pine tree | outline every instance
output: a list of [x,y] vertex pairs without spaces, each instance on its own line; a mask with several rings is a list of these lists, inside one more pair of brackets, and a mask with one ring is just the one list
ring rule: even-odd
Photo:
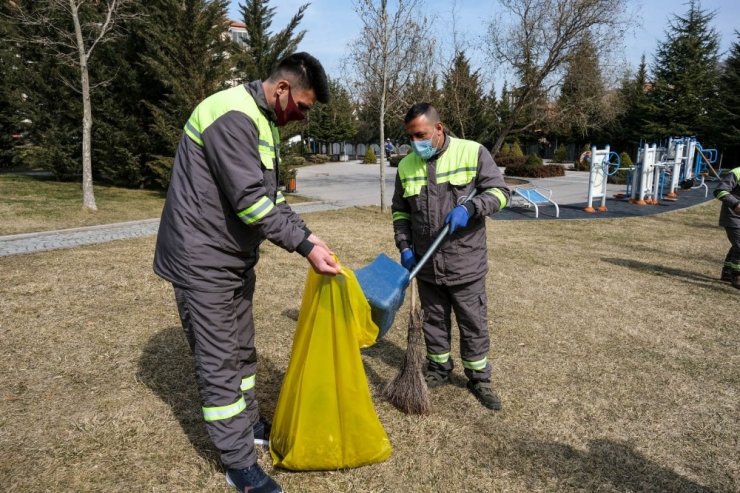
[[302,40],[306,31],[295,32],[310,4],[301,5],[286,27],[274,34],[270,30],[276,7],[269,7],[270,0],[247,0],[244,4],[240,4],[240,11],[247,29],[247,55],[244,66],[240,67],[247,80],[266,79],[279,60],[293,53]]
[[143,107],[141,127],[147,135],[147,148],[142,158],[150,180],[164,188],[168,184],[174,153],[184,125],[196,105],[211,94],[229,86],[233,78],[234,56],[237,52],[237,45],[226,36],[228,0],[164,0],[160,2],[145,2],[147,16],[132,31],[135,37],[128,41],[135,47],[141,46],[141,98]]
[[565,138],[585,138],[591,132],[602,127],[614,117],[612,106],[607,104],[605,84],[603,80],[596,47],[588,35],[581,40],[569,61],[563,80],[557,106],[557,116],[554,122],[554,128]]
[[736,164],[740,157],[740,33],[736,31],[735,33],[738,39],[732,45],[729,56],[725,63],[721,78],[721,114],[720,121],[722,124],[722,140],[730,152],[729,158]]
[[348,92],[336,79],[329,79],[330,100],[328,104],[316,104],[309,114],[306,131],[309,135],[319,141],[330,143],[335,142],[342,142],[352,139],[357,131],[357,125],[354,115],[354,108]]
[[666,34],[667,40],[660,45],[652,68],[654,75],[653,89],[649,94],[650,101],[655,105],[652,121],[649,127],[653,136],[662,138],[673,135],[696,135],[702,141],[713,139],[713,119],[716,118],[717,99],[719,81],[718,58],[719,38],[717,32],[709,26],[716,13],[703,10],[695,0],[690,0],[688,12],[683,16],[675,15]]
[[450,131],[459,137],[478,141],[485,134],[485,124],[483,120],[484,110],[484,105],[480,74],[478,70],[472,71],[469,61],[464,52],[460,51],[455,55],[450,68],[444,75],[441,106],[440,110],[443,120]]

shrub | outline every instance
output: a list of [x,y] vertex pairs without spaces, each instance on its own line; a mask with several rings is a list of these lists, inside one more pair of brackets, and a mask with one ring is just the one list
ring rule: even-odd
[[363,164],[376,164],[377,160],[376,154],[375,153],[372,147],[368,147],[363,160]]
[[505,174],[507,176],[538,178],[544,178],[561,176],[565,176],[565,166],[558,164],[551,164],[553,165],[541,166],[510,166],[506,167]]
[[633,163],[628,153],[623,151],[620,155],[621,168],[622,167],[629,167],[633,166]]
[[399,164],[402,159],[406,157],[406,155],[399,155],[397,154],[392,156],[388,157],[388,161],[390,166],[393,167],[398,167]]
[[280,161],[280,165],[283,167],[297,167],[304,166],[307,160],[300,156],[295,155],[291,155],[287,156]]
[[497,155],[503,156],[507,156],[511,155],[511,152],[510,145],[506,143],[504,143],[500,149],[498,154]]
[[611,184],[618,184],[622,185],[626,184],[629,176],[629,170],[620,170],[612,176],[607,176],[607,182]]
[[531,154],[527,156],[525,165],[529,167],[534,167],[543,166],[543,161],[538,155],[534,154]]
[[296,177],[297,173],[297,169],[292,166],[286,165],[285,161],[282,161],[279,167],[279,185],[287,186],[290,179]]
[[518,166],[523,166],[526,162],[526,158],[523,156],[519,157],[515,157],[511,155],[497,154],[494,159],[497,165],[501,167]]
[[567,151],[564,145],[561,143],[557,149],[554,152],[553,159],[554,157],[554,162],[558,163],[562,163],[566,160],[567,156]]
[[515,157],[521,157],[525,156],[518,142],[514,142],[514,143],[511,148],[511,155]]
[[330,159],[327,155],[323,154],[311,154],[313,155],[309,155],[306,159],[307,161],[313,164],[322,164],[328,162]]
[[574,168],[572,168],[576,171],[590,171],[590,160],[586,159],[582,160],[576,160],[574,163]]

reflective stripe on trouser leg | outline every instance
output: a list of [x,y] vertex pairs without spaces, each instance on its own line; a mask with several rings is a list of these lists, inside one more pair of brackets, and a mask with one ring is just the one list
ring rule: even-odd
[[460,333],[460,351],[466,376],[471,380],[491,381],[491,367],[488,362],[487,357],[490,347],[490,339],[487,318],[487,300],[485,288],[485,277],[469,283],[449,287],[453,308]]
[[448,371],[454,367],[450,356],[451,316],[451,304],[445,287],[436,285],[417,278],[417,283],[421,307],[425,314],[423,328],[427,351],[428,369]]
[[175,288],[176,298],[186,334],[192,334],[196,376],[201,397],[206,429],[215,447],[219,450],[223,465],[228,468],[244,468],[256,463],[256,457],[252,433],[252,421],[256,419],[257,404],[254,398],[254,388],[243,394],[240,387],[244,378],[256,373],[256,355],[253,348],[254,330],[251,318],[251,294],[253,290],[253,281],[250,289],[247,281],[245,287],[234,292],[216,293],[199,292]]
[[725,228],[728,239],[732,243],[725,260],[725,265],[732,269],[733,273],[740,271],[740,228]]

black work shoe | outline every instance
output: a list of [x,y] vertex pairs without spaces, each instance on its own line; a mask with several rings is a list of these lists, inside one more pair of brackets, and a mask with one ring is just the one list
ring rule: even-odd
[[480,402],[484,406],[489,409],[496,410],[501,410],[501,403],[499,398],[495,392],[491,388],[490,383],[478,381],[468,381],[467,387]]
[[733,274],[731,269],[727,267],[726,267],[722,269],[721,276],[721,281],[732,282],[733,278]]
[[282,493],[283,491],[279,484],[272,478],[264,472],[258,464],[255,464],[245,469],[227,469],[225,476],[228,484],[242,493]]
[[427,370],[425,375],[425,379],[426,383],[429,388],[433,388],[441,386],[449,383],[449,376],[450,372],[439,371],[435,370]]
[[740,273],[733,273],[732,281],[732,286],[738,289],[740,289]]
[[261,417],[259,417],[258,421],[253,427],[254,445],[267,446],[269,445],[269,439],[271,428],[271,423],[265,419]]

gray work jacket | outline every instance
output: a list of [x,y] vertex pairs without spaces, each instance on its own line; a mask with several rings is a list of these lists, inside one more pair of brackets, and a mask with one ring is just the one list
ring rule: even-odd
[[[261,161],[257,126],[251,117],[240,110],[225,111],[199,135],[202,145],[183,132],[176,152],[171,180],[158,232],[153,268],[158,275],[182,288],[213,292],[225,292],[241,287],[246,272],[258,262],[260,244],[266,239],[289,251],[296,251],[306,256],[313,246],[307,239],[310,232],[298,215],[294,213],[278,191],[277,175],[279,160],[277,151],[272,169],[267,169]],[[274,122],[274,111],[268,106],[260,80],[244,85],[245,92],[238,91],[239,97],[253,97],[261,113],[254,116]],[[256,204],[267,204],[271,210],[257,221],[248,224],[237,214]],[[208,98],[201,105],[208,104]]]

